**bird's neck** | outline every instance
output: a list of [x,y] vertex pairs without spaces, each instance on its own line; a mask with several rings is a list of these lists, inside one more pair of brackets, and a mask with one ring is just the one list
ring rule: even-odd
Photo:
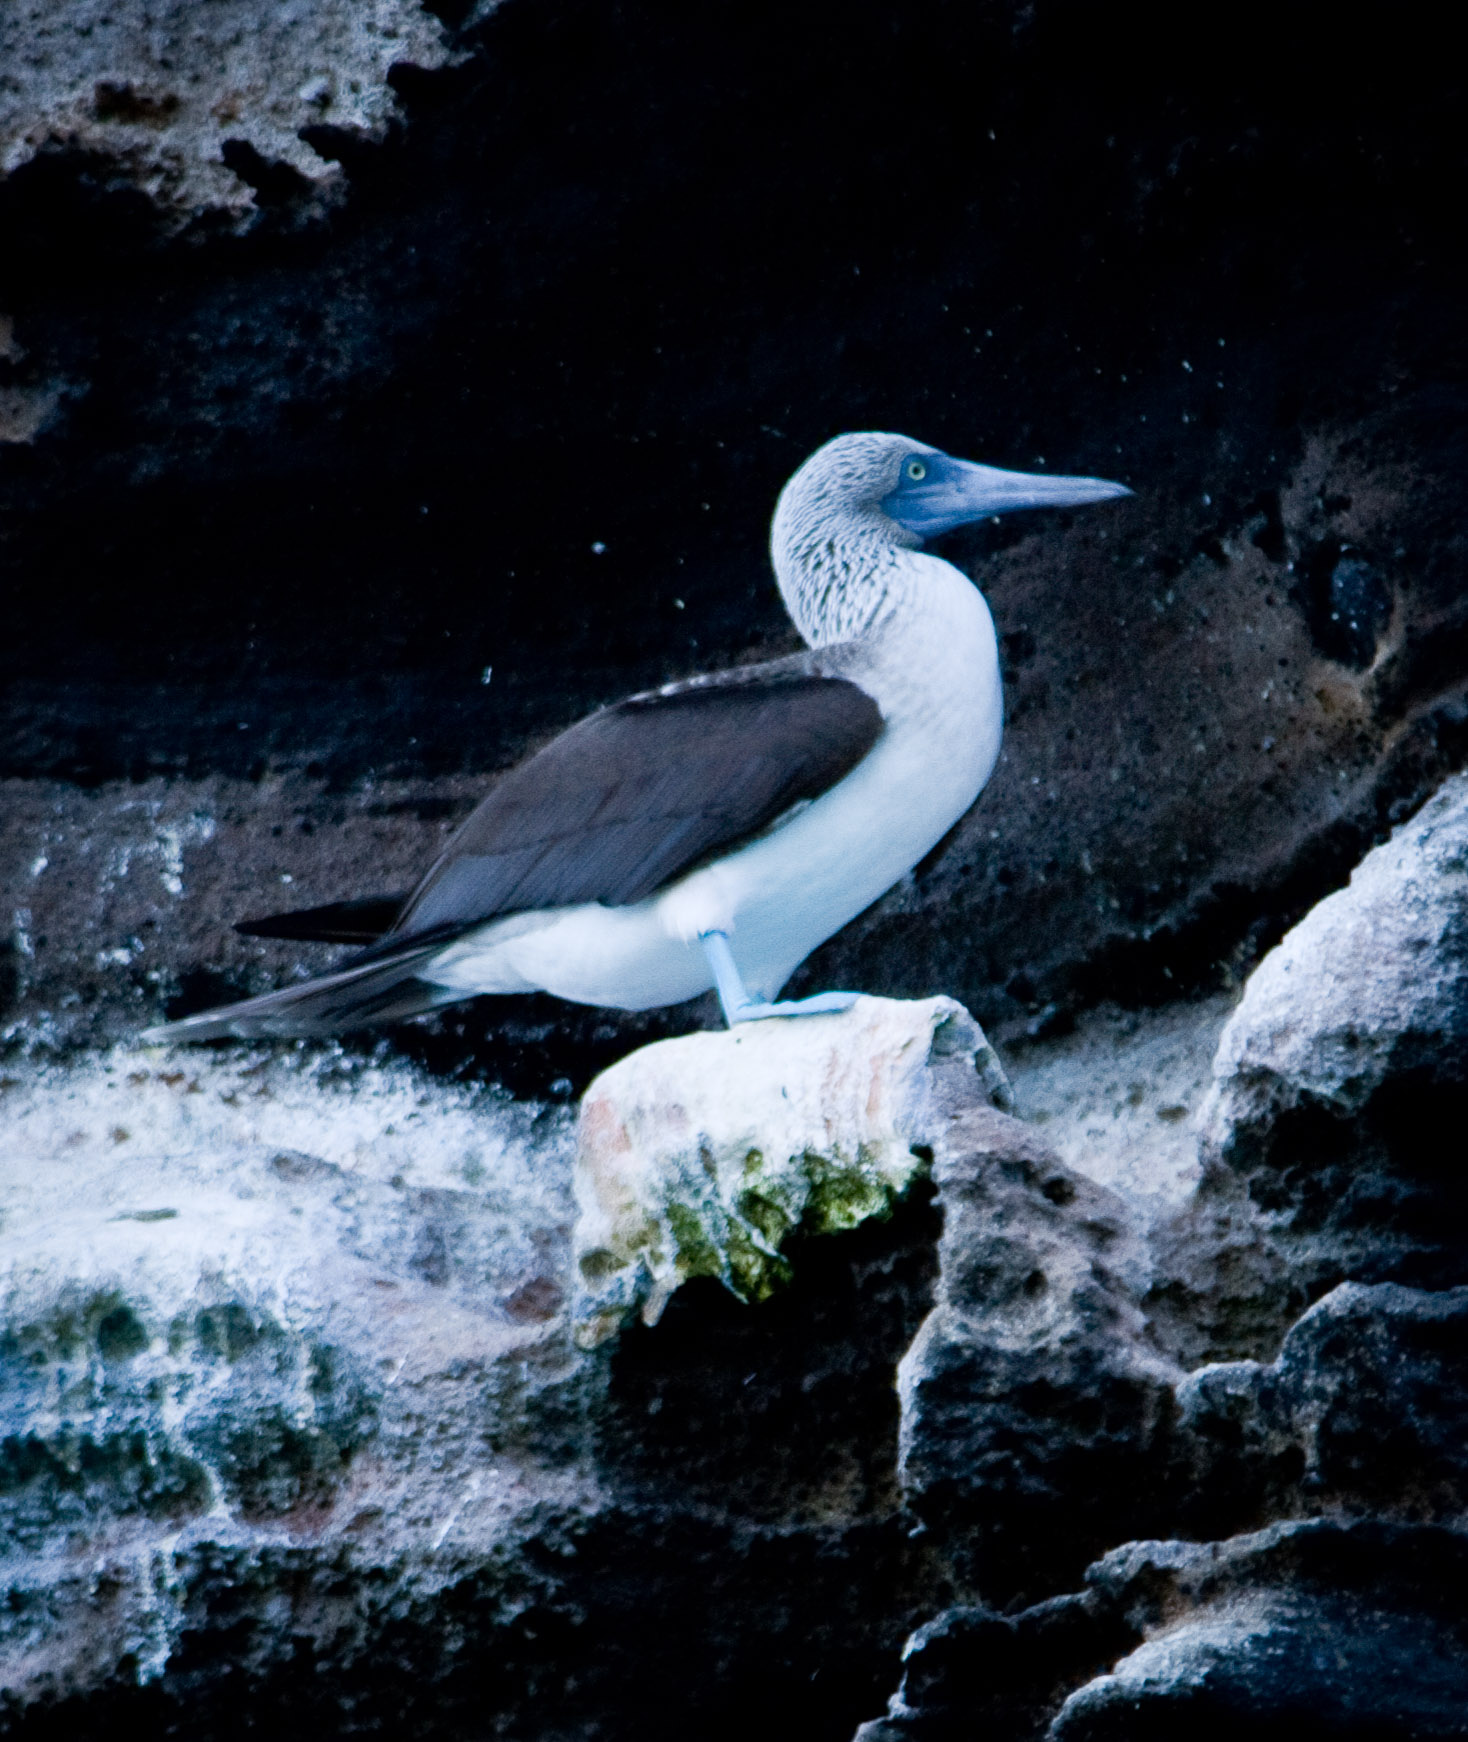
[[772,527],[771,556],[785,606],[802,636],[812,648],[863,639],[875,633],[906,590],[904,571],[913,552],[897,542],[900,533],[884,515],[847,515],[836,521],[824,515],[802,513],[799,506],[782,500]]

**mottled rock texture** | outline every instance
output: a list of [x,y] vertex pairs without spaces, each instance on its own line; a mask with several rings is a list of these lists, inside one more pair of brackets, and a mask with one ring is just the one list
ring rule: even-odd
[[1263,960],[1220,1038],[1213,1089],[1200,1114],[1203,1142],[1220,1196],[1237,1180],[1288,1259],[1301,1287],[1312,1293],[1342,1275],[1435,1283],[1463,1276],[1468,1265],[1468,1180],[1455,1134],[1468,1122],[1468,779],[1451,779],[1390,841],[1366,856],[1346,887],[1321,903]]
[[[1150,1339],[1139,1304],[1146,1258],[1124,1201],[1068,1169],[1019,1123],[981,1106],[954,1118],[935,1154],[934,1175],[944,1222],[935,1306],[898,1369],[902,1404],[901,1471],[910,1506],[928,1528],[953,1544],[966,1581],[980,1589],[1042,1591],[1067,1566],[1082,1567],[1097,1544],[1116,1537],[1119,1497],[1154,1457],[1177,1374]],[[1159,1496],[1143,1483],[1133,1491],[1142,1517]]]
[[1009,1085],[983,1034],[961,1006],[946,998],[915,1003],[863,998],[839,1017],[745,1024],[731,1032],[690,1036],[639,1051],[597,1078],[581,1101],[576,1144],[576,1336],[587,1347],[611,1337],[635,1313],[654,1325],[674,1291],[695,1276],[712,1276],[743,1301],[762,1302],[789,1278],[789,1265],[780,1249],[796,1226],[810,1235],[846,1232],[872,1217],[885,1218],[930,1162],[949,1098],[969,1099],[977,1071],[990,1094],[1009,1101]]
[[[1085,1179],[992,1113],[972,1108],[964,1123],[990,1134],[934,1161],[944,1222],[934,1309],[902,1362],[901,1468],[909,1504],[935,1535],[932,1553],[980,1600],[945,1609],[909,1639],[904,1679],[885,1717],[862,1728],[864,1742],[954,1738],[980,1727],[1007,1738],[1160,1737],[1180,1724],[1222,1737],[1244,1723],[1270,1737],[1468,1735],[1468,1653],[1459,1588],[1467,1542],[1464,1385],[1468,1276],[1461,1235],[1463,782],[1452,780],[1264,959],[1224,1028],[1192,1131],[1200,1155],[1191,1198],[1160,1214],[1154,1182],[1104,1166],[1119,1190]],[[1124,1533],[1139,1539],[1081,1566]]]
[[[282,1640],[370,1631],[381,1587],[396,1605],[432,1606],[472,1561],[513,1602],[505,1577],[549,1517],[579,1517],[594,1507],[595,1486],[566,1449],[588,1376],[561,1328],[570,1217],[568,1120],[478,1093],[444,1088],[407,1069],[318,1055],[166,1058],[155,1049],[2,1080],[0,1151],[0,1528],[7,1599],[0,1637],[0,1684],[14,1707],[157,1677],[186,1650],[185,1636],[222,1625],[208,1592],[228,1586],[234,1624],[255,1631],[259,1653],[280,1656]],[[285,1564],[296,1563],[306,1583],[294,1598],[280,1582]]]
[[[910,1735],[1199,1734],[1452,1735],[1460,1661],[1462,1195],[1452,857],[1409,827],[1346,889],[1349,871],[1468,760],[1463,62],[1428,8],[1364,32],[1306,9],[836,0],[516,0],[514,5],[73,5],[0,7],[0,99],[10,164],[0,196],[0,1121],[56,1165],[6,1164],[31,1342],[7,1354],[3,1505],[31,1548],[5,1562],[18,1680],[2,1723],[26,1737],[325,1735],[582,1738],[741,1731],[840,1742],[904,1686],[885,1724]],[[711,1003],[639,1018],[505,999],[342,1047],[162,1060],[114,1051],[145,1024],[317,970],[331,952],[236,938],[232,919],[409,885],[498,769],[593,705],[666,676],[790,645],[763,551],[777,488],[817,442],[860,427],[893,428],[994,463],[1122,477],[1137,495],[1099,519],[1025,516],[947,541],[994,605],[1008,689],[1006,756],[978,807],[906,882],[817,956],[794,986],[961,999],[1001,1045],[1026,1124],[972,1102],[932,1139],[934,1179],[850,1233],[786,1240],[791,1282],[755,1307],[703,1276],[592,1356],[557,1341],[547,1266],[571,1238],[564,1105],[640,1043],[718,1025]],[[215,1147],[190,1203],[123,1191],[129,1156],[167,1157],[185,1119]],[[399,1297],[426,1367],[421,1411],[373,1360]],[[1252,970],[1332,890],[1242,1001],[1200,1131],[1216,1039]],[[40,1272],[62,1252],[86,1284],[61,1332]],[[489,1135],[514,1140],[481,1180],[455,1170]],[[154,1249],[179,1259],[155,1297],[129,1265]],[[353,1483],[394,1497],[354,1531]],[[234,1300],[244,1316],[201,1332],[198,1312]],[[240,1433],[206,1444],[201,1399]]]
[[[356,1707],[405,1734],[539,1733],[538,1703],[555,1680],[569,1734],[647,1725],[669,1703],[690,1717],[772,1701],[847,1729],[873,1700],[930,1583],[896,1481],[894,1366],[930,1302],[936,1228],[924,1173],[949,1107],[986,1103],[982,1033],[951,1000],[903,1007],[868,1000],[783,1041],[790,1069],[803,1043],[826,1059],[822,1076],[792,1081],[805,1124],[806,1199],[768,1239],[771,1265],[758,1315],[712,1274],[693,1270],[651,1331],[640,1326],[588,1353],[572,1338],[581,1274],[570,1112],[446,1083],[401,1061],[322,1048],[131,1049],[17,1068],[0,1079],[0,1689],[0,1726],[32,1732],[127,1720],[222,1735],[241,1690],[300,1736]],[[588,1103],[615,1104],[617,1083],[678,1085],[684,1111],[735,1107],[745,1048],[766,1052],[785,1031],[773,1027],[672,1041],[623,1062]],[[772,1156],[791,1129],[777,1085],[747,1127]],[[318,1680],[304,1703],[291,1689],[303,1653]]]
[[[171,775],[197,808],[226,780],[232,808],[273,828],[275,779],[296,776],[314,813],[367,779],[398,778],[449,811],[539,736],[635,685],[788,643],[763,548],[776,490],[807,452],[839,428],[892,427],[996,463],[1121,475],[1138,496],[1105,518],[1026,516],[949,541],[994,602],[1010,690],[1007,755],[982,803],[927,864],[810,965],[809,978],[898,996],[956,995],[1002,1040],[1108,997],[1132,1001],[1227,985],[1464,755],[1460,155],[1455,64],[1410,33],[1373,47],[1260,14],[1264,54],[1245,15],[1200,57],[1175,10],[943,5],[911,18],[882,3],[808,9],[528,0],[472,24],[443,6],[459,65],[391,75],[405,125],[378,148],[326,127],[306,135],[342,163],[351,197],[304,228],[295,173],[257,173],[262,220],[248,239],[156,246],[156,216],[85,154],[45,152],[0,184],[0,301],[18,355],[0,364],[0,393],[42,395],[51,421],[0,463],[0,565],[9,631],[0,650],[0,772],[113,794],[147,775]],[[195,934],[153,943],[160,986],[206,967],[268,977],[279,957]],[[437,834],[407,811],[387,830],[391,865],[428,863]],[[323,843],[308,865],[316,899],[350,892]],[[83,919],[64,903],[47,939]]]
[[442,26],[417,0],[336,0],[329,4],[260,4],[258,0],[62,0],[12,0],[0,15],[0,178],[47,152],[87,153],[117,189],[135,188],[177,229],[215,213],[237,224],[257,211],[252,175],[284,173],[323,190],[340,179],[340,167],[316,152],[303,136],[314,127],[336,128],[357,137],[381,139],[397,110],[387,74],[398,63],[433,69],[448,59]]
[[1449,780],[1419,812],[1352,872],[1348,885],[1321,903],[1261,963],[1221,1036],[1215,1067],[1215,1087],[1202,1116],[1206,1141],[1226,1157],[1246,1148],[1251,1132],[1268,1128],[1313,1102],[1344,1118],[1359,1117],[1390,1077],[1458,1083],[1468,1071],[1468,777]]
[[[863,1742],[957,1738],[982,1725],[1003,1738],[1164,1736],[1183,1720],[1212,1737],[1247,1719],[1269,1736],[1460,1736],[1468,1732],[1468,1652],[1458,1588],[1465,1560],[1463,1347],[1468,1291],[1343,1284],[1315,1305],[1290,1332],[1276,1362],[1207,1365],[1172,1386],[1173,1407],[1141,1409],[1114,1386],[1110,1420],[1094,1409],[1095,1385],[1072,1382],[1047,1403],[1051,1439],[1009,1425],[1045,1382],[1043,1366],[976,1400],[965,1430],[904,1410],[904,1437],[929,1437],[957,1467],[1007,1430],[1010,1476],[985,1493],[974,1481],[965,1508],[942,1524],[978,1562],[976,1584],[992,1602],[947,1609],[909,1639],[903,1681],[886,1717],[862,1727]],[[1143,1540],[1112,1551],[1085,1571],[1083,1588],[1020,1606],[1013,1595],[1057,1584],[1053,1570],[993,1553],[993,1538],[1011,1523],[1016,1474],[1028,1474],[1036,1502],[1059,1454],[1084,1459],[1086,1469],[1060,1488],[1056,1535],[1068,1549],[1085,1545],[1074,1524],[1102,1495],[1109,1520],[1180,1528],[1187,1540]],[[1106,1463],[1120,1425],[1135,1448],[1129,1478]],[[980,1374],[993,1372],[992,1334],[976,1339],[971,1363]],[[1029,1522],[1026,1544],[1049,1544],[1044,1523]],[[1097,1340],[1114,1367],[1124,1351],[1106,1335]],[[921,1357],[926,1327],[904,1364]]]
[[1139,1542],[1115,1551],[1087,1571],[1086,1589],[1013,1614],[955,1608],[927,1625],[909,1641],[904,1689],[888,1718],[861,1726],[860,1742],[941,1742],[975,1731],[1012,1738],[1140,1738],[1145,1742],[1179,1733],[1221,1738],[1247,1731],[1280,1742],[1289,1737],[1460,1738],[1467,1728],[1468,1660],[1455,1588],[1463,1574],[1468,1536],[1444,1527],[1313,1520],[1281,1524],[1225,1542]]
[[1407,1518],[1429,1512],[1458,1517],[1468,1502],[1465,1403],[1460,1384],[1468,1319],[1468,1288],[1424,1291],[1393,1285],[1345,1283],[1321,1299],[1291,1328],[1274,1363],[1218,1363],[1194,1371],[1177,1391],[1181,1432],[1196,1457],[1209,1467],[1209,1504],[1247,1519],[1268,1511],[1384,1508]]
[[1179,1724],[1207,1737],[1237,1734],[1240,1727],[1272,1740],[1304,1735],[1460,1738],[1468,1727],[1468,1660],[1460,1609],[1449,1594],[1462,1576],[1468,1540],[1462,1533],[1428,1526],[1347,1525],[1316,1521],[1284,1525],[1226,1544],[1140,1545],[1107,1558],[1095,1572],[1099,1591],[1145,1638],[1139,1647],[1067,1700],[1049,1731],[1056,1742],[1082,1738],[1152,1739],[1175,1734]]

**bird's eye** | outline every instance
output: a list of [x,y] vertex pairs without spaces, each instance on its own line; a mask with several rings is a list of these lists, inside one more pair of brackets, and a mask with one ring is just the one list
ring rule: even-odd
[[923,480],[927,474],[927,466],[922,460],[914,457],[907,462],[905,468],[906,477],[911,481],[917,482]]

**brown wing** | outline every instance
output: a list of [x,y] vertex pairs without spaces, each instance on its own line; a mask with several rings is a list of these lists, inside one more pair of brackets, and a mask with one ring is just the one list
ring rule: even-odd
[[810,674],[782,663],[730,673],[623,701],[580,722],[502,778],[460,830],[371,955],[392,950],[426,933],[452,934],[499,915],[596,901],[615,906],[640,901],[694,867],[761,831],[798,800],[816,798],[861,762],[883,729],[880,711],[865,690],[843,679]]

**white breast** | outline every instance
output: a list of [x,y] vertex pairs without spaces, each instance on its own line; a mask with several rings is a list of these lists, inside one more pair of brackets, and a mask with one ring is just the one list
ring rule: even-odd
[[861,645],[851,672],[881,707],[886,728],[874,748],[837,786],[763,837],[637,906],[609,909],[595,904],[493,923],[447,948],[426,977],[462,993],[543,989],[574,1001],[625,1008],[649,1008],[693,997],[713,985],[697,935],[713,928],[727,932],[737,965],[754,994],[772,998],[802,959],[905,875],[971,806],[992,772],[1002,733],[1002,696],[993,623],[982,596],[955,568],[922,552],[903,552],[900,595]]

